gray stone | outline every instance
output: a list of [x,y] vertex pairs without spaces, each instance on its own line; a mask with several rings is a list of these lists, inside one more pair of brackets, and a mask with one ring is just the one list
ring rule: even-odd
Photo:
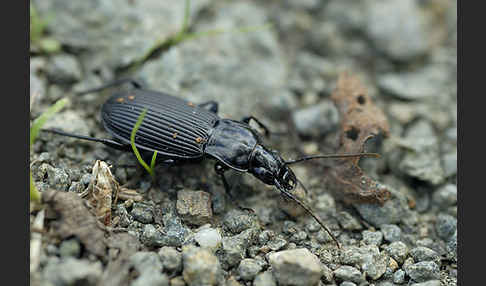
[[162,263],[164,271],[167,271],[173,273],[178,273],[183,270],[182,269],[182,253],[178,251],[173,247],[164,246],[159,249],[158,254]]
[[457,219],[451,216],[452,215],[442,214],[442,213],[437,216],[436,224],[435,222],[435,228],[437,235],[441,238],[446,241],[456,232],[457,226]]
[[443,210],[449,207],[457,204],[457,186],[453,184],[446,184],[435,191],[432,197],[432,200],[435,205],[439,207],[439,209]]
[[[262,29],[257,32],[246,33],[242,35],[230,31],[243,26],[257,26],[267,24],[268,19],[261,6],[247,1],[236,1],[219,5],[215,8],[213,17],[207,21],[199,23],[194,28],[194,33],[202,32],[214,29],[229,31],[214,37],[201,37],[196,40],[190,40],[182,42],[166,51],[161,57],[144,64],[139,73],[139,77],[143,79],[155,90],[171,90],[181,97],[196,103],[214,100],[218,102],[221,116],[239,120],[250,113],[258,118],[262,118],[265,112],[264,104],[271,97],[277,97],[286,92],[285,85],[287,78],[287,67],[279,43],[277,35],[273,29]],[[270,127],[272,122],[266,122]]]
[[149,224],[153,222],[153,207],[149,205],[141,203],[134,203],[132,210],[130,213],[134,219],[140,222],[145,224]]
[[444,174],[446,177],[450,177],[456,175],[457,173],[457,150],[444,154],[442,157],[443,164]]
[[340,283],[339,286],[355,286],[358,285],[354,283],[349,281],[344,281]]
[[[40,17],[48,18],[47,27],[53,37],[61,43],[77,50],[83,49],[84,62],[87,66],[87,70],[103,67],[115,68],[126,66],[142,58],[147,54],[158,44],[182,28],[183,17],[185,9],[185,1],[180,1],[169,3],[163,1],[151,0],[136,2],[125,1],[117,3],[109,1],[96,0],[82,1],[75,3],[68,3],[62,0],[50,0],[46,1],[33,1]],[[198,11],[207,5],[208,1],[192,1],[191,5],[190,18],[194,17]],[[51,11],[56,11],[55,16]]]
[[139,276],[130,283],[130,286],[169,286],[169,280],[168,276],[162,273],[153,272],[149,272]]
[[204,285],[217,285],[219,280],[222,278],[222,271],[220,265],[216,256],[206,249],[192,246],[193,245],[183,246],[182,256],[183,260],[183,276],[184,280],[189,286]]
[[446,256],[453,260],[457,262],[457,229],[456,231],[448,240],[446,245],[446,249],[447,253]]
[[343,211],[342,211],[337,214],[337,219],[342,228],[346,230],[360,230],[363,228],[359,221],[357,219],[347,212]]
[[409,250],[406,244],[400,241],[395,241],[397,242],[393,242],[384,248],[384,249],[390,256],[391,257],[400,264],[404,263],[405,260],[409,252]]
[[183,225],[178,217],[171,214],[168,214],[163,216],[164,227],[160,231],[156,229],[153,225],[148,224],[144,226],[144,228],[141,239],[144,244],[148,246],[167,246],[180,247],[186,239],[190,234],[191,232]]
[[45,68],[46,63],[44,58],[40,57],[30,57],[30,82],[29,80],[30,86],[30,109],[32,112],[32,107],[37,106],[37,105],[41,98],[45,95],[46,91],[46,84],[44,79],[40,76],[40,72]]
[[391,198],[382,205],[384,206],[377,207],[376,204],[362,203],[354,204],[354,206],[360,214],[364,220],[376,227],[378,227],[384,224],[392,224],[397,223],[404,218],[404,215],[408,209],[407,199],[398,191],[391,188],[387,187],[391,194]]
[[237,269],[240,278],[246,281],[252,281],[255,277],[262,269],[262,265],[257,260],[253,259],[248,259],[248,258],[240,261],[240,263]]
[[253,282],[253,285],[256,286],[277,286],[277,283],[271,271],[265,271],[265,272],[258,274],[255,278]]
[[132,281],[131,286],[140,286],[144,285],[151,286],[169,286],[169,281],[168,276],[162,273],[163,266],[158,254],[154,252],[142,251],[134,253],[129,259],[130,266],[134,268],[139,274],[139,275],[136,279]]
[[129,259],[129,262],[132,267],[138,271],[142,275],[146,272],[161,272],[163,267],[158,254],[154,252],[144,251],[134,253]]
[[362,232],[363,238],[363,243],[370,245],[380,246],[382,242],[383,238],[383,233],[379,231],[371,231],[365,230]]
[[223,222],[223,226],[225,230],[229,231],[234,234],[238,234],[245,230],[258,227],[258,222],[255,216],[251,215],[246,212],[236,209],[235,209],[228,212],[224,217]]
[[340,256],[341,262],[342,264],[353,265],[358,267],[362,270],[364,274],[371,278],[372,280],[376,280],[382,276],[385,272],[389,263],[389,258],[387,254],[383,252],[381,254],[377,246],[373,245],[366,245],[359,247],[352,246],[343,249]]
[[424,282],[428,280],[440,279],[440,271],[439,267],[435,262],[429,261],[424,261],[413,264],[403,267],[409,277],[417,282]]
[[429,44],[430,35],[426,32],[424,19],[417,2],[413,1],[389,0],[386,1],[380,0],[374,1],[366,1],[365,11],[366,15],[366,23],[363,25],[364,31],[373,42],[375,48],[384,53],[392,59],[404,61],[410,60],[426,54],[429,50]]
[[323,100],[322,102],[316,105],[297,110],[292,114],[292,119],[298,133],[304,136],[315,137],[322,136],[330,132],[334,131],[337,127],[338,122],[339,118],[339,114],[334,104],[329,100]]
[[381,75],[378,79],[378,86],[388,94],[401,99],[410,100],[415,100],[427,98],[434,98],[439,99],[439,97],[444,95],[444,87],[447,86],[447,81],[449,80],[448,72],[440,66],[430,66],[420,70],[395,74],[395,73]]
[[339,281],[350,281],[358,284],[364,281],[364,278],[362,274],[359,270],[354,267],[346,265],[343,265],[333,271],[335,279]]
[[86,260],[80,260],[70,257],[53,261],[48,263],[45,267],[43,272],[44,280],[47,284],[54,285],[86,285],[88,286],[97,284],[101,277],[102,273],[102,266],[100,262],[92,263]]
[[62,191],[67,191],[70,186],[71,182],[69,178],[69,176],[64,169],[59,168],[55,168],[49,165],[48,169],[47,167],[48,183],[52,189]]
[[177,201],[176,206],[178,214],[180,215],[184,222],[193,225],[201,225],[209,222],[212,218],[211,198],[209,193],[201,191],[182,190],[177,192]]
[[[80,113],[73,110],[65,109],[55,114],[47,121],[43,127],[47,129],[52,128],[61,129],[66,132],[78,134],[82,134],[86,135],[91,133],[91,129],[84,118],[80,114]],[[63,137],[63,142],[75,142],[79,144],[80,140],[73,138],[69,138]]]
[[405,131],[405,138],[401,142],[407,149],[401,161],[398,166],[402,172],[410,176],[430,183],[436,185],[441,183],[445,179],[444,172],[441,165],[439,153],[439,143],[432,125],[427,121],[421,120],[413,124]]
[[71,84],[80,80],[82,76],[81,68],[77,60],[74,56],[67,54],[57,54],[50,58],[46,68],[46,72],[49,80],[55,83],[64,84]]
[[59,253],[60,257],[72,257],[76,258],[80,256],[81,252],[81,246],[79,242],[76,238],[66,240],[62,241],[59,247]]
[[286,250],[272,253],[268,255],[268,260],[273,269],[273,273],[279,285],[316,285],[319,281],[322,274],[321,264],[318,258],[308,250],[304,248],[298,249]]
[[267,243],[268,248],[274,251],[277,251],[285,247],[288,243],[282,235],[278,235],[274,237]]
[[202,247],[211,249],[215,249],[220,247],[222,242],[222,237],[218,229],[216,229],[208,227],[203,227],[195,233],[194,238],[197,243]]
[[237,235],[227,237],[223,237],[222,244],[221,259],[223,269],[228,269],[232,267],[237,265],[245,256],[247,248],[252,244],[256,237],[256,232],[252,229],[248,229]]
[[429,248],[421,246],[419,246],[410,250],[409,254],[416,262],[427,261],[432,261],[436,263],[436,264],[440,266],[441,262],[440,256],[439,256],[437,252]]
[[393,275],[393,283],[397,284],[401,284],[405,282],[405,271],[401,269],[398,269]]
[[413,283],[409,285],[413,286],[439,286],[443,285],[440,280],[429,280],[429,281],[418,283]]
[[380,227],[381,231],[386,241],[392,242],[399,241],[401,237],[401,230],[397,225],[391,224],[385,224],[381,226]]

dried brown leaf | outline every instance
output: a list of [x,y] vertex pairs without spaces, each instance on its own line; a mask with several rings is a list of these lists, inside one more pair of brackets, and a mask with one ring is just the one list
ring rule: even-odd
[[[340,138],[340,145],[338,153],[356,153],[363,152],[366,141],[375,136],[379,135],[385,137],[389,136],[389,125],[386,117],[382,110],[375,105],[369,96],[366,88],[357,77],[344,73],[339,76],[336,88],[331,97],[338,109],[341,115]],[[330,173],[330,178],[333,184],[343,197],[344,201],[349,203],[353,202],[364,203],[378,203],[382,204],[389,198],[390,194],[388,190],[381,188],[379,184],[364,174],[364,172],[358,167],[359,157],[353,157],[340,160]]]
[[42,197],[43,202],[53,211],[58,215],[58,218],[53,226],[53,230],[62,240],[71,236],[76,236],[81,242],[85,246],[86,250],[100,257],[104,257],[106,253],[105,235],[105,231],[97,220],[95,216],[91,213],[86,205],[84,200],[74,193],[49,190],[43,192]]
[[117,195],[120,188],[118,183],[113,176],[107,163],[97,160],[92,169],[92,179],[88,186],[88,187],[83,196],[86,195],[86,198],[94,209],[97,217],[104,225],[109,226],[111,225],[111,209],[113,201]]

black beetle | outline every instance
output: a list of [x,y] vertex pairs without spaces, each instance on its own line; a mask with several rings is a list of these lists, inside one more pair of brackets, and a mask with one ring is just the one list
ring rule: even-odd
[[67,133],[59,130],[51,129],[44,129],[43,131],[76,138],[99,142],[114,148],[124,150],[131,150],[130,139],[131,132],[142,110],[147,109],[147,113],[137,133],[135,144],[138,149],[148,152],[158,151],[158,156],[162,156],[165,163],[175,163],[180,161],[201,159],[205,157],[216,159],[215,170],[221,176],[225,189],[228,194],[230,188],[223,173],[229,169],[250,173],[266,184],[275,186],[286,197],[296,202],[308,212],[329,234],[339,247],[338,241],[320,219],[300,200],[291,193],[299,182],[293,172],[288,165],[307,160],[318,158],[336,158],[362,156],[368,156],[377,157],[376,153],[338,154],[311,156],[289,161],[284,161],[277,151],[271,150],[264,146],[258,133],[249,124],[252,119],[263,129],[266,135],[270,133],[267,127],[258,120],[252,116],[246,117],[239,121],[221,118],[217,115],[218,109],[218,103],[213,101],[197,105],[183,99],[159,92],[144,89],[140,83],[131,79],[122,79],[98,88],[79,93],[84,94],[94,92],[129,81],[134,86],[132,90],[115,93],[103,104],[101,112],[102,122],[105,128],[116,140],[103,139]]

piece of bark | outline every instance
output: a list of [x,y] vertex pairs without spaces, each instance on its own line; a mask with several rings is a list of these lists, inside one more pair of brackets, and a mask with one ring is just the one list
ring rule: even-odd
[[[367,90],[357,77],[344,73],[339,76],[336,88],[331,97],[338,109],[341,115],[340,136],[340,144],[337,153],[341,154],[350,153],[358,153],[363,152],[366,141],[375,136],[387,137],[389,134],[389,125],[386,117],[382,110],[376,106],[368,95]],[[350,157],[341,159],[337,161],[335,167],[330,169],[329,178],[334,190],[339,191],[338,195],[347,203],[378,203],[383,204],[390,196],[390,192],[365,174],[358,165],[360,157]]]

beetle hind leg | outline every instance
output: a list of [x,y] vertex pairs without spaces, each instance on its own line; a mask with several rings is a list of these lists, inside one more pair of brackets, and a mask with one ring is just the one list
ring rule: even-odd
[[79,92],[75,93],[78,95],[83,95],[87,94],[101,91],[108,88],[121,85],[127,83],[131,84],[133,88],[137,89],[141,89],[145,86],[140,81],[132,78],[121,78],[123,79],[118,79],[98,87]]

